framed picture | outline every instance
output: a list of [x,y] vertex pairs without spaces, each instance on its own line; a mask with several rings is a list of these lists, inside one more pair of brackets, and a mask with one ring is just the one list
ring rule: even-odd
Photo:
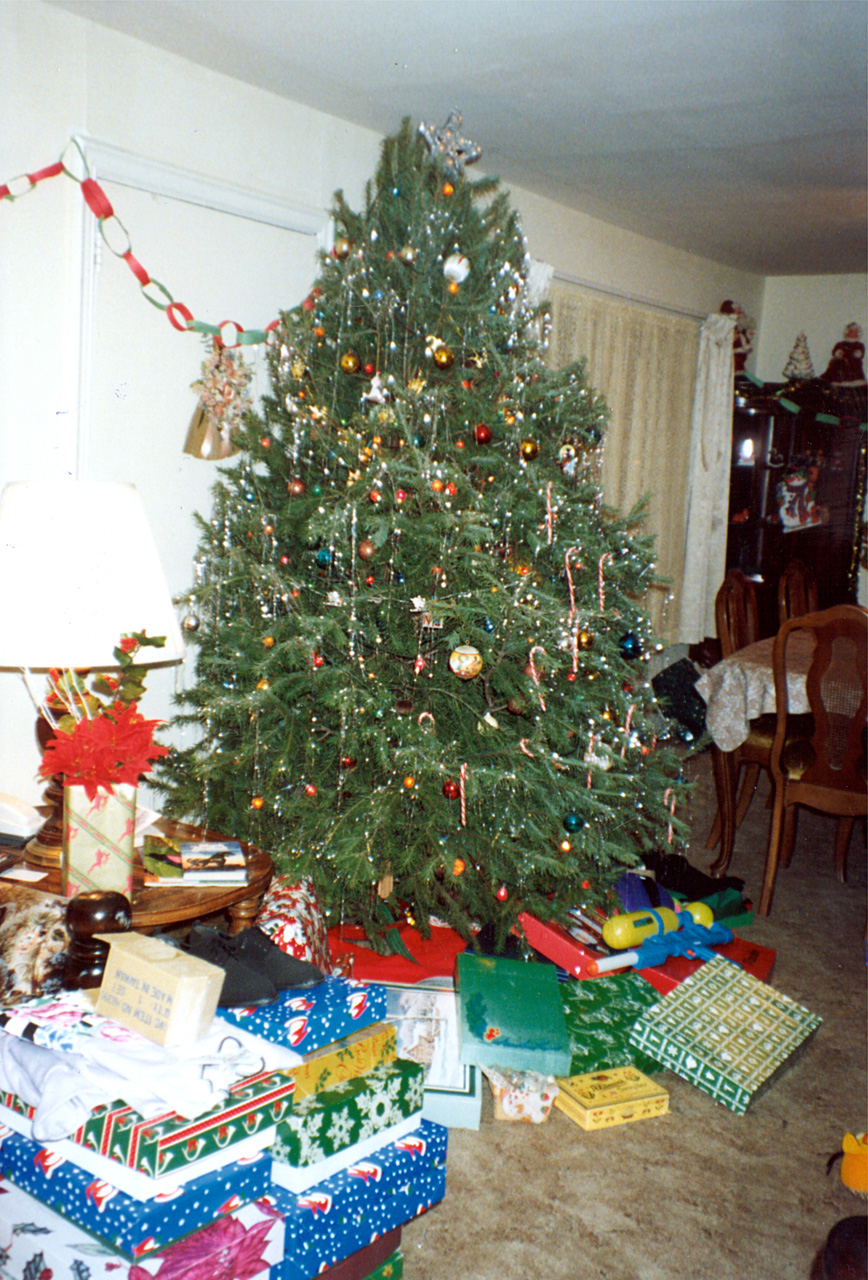
[[481,1109],[480,1073],[477,1066],[460,1062],[459,1016],[456,996],[452,983],[446,978],[431,978],[417,984],[384,983],[387,1005],[386,1020],[396,1027],[397,1056],[418,1062],[425,1071],[425,1100],[422,1112],[425,1118],[454,1127],[479,1129]]

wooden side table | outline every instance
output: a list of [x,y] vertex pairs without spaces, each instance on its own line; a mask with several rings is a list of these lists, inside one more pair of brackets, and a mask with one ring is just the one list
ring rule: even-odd
[[[140,861],[135,864],[132,903],[132,930],[149,934],[158,928],[166,928],[221,912],[228,914],[230,933],[234,934],[253,924],[273,873],[273,866],[270,856],[256,847],[240,842],[247,858],[248,876],[246,884],[209,887],[182,885],[152,887],[143,885],[143,869]],[[189,824],[160,819],[154,826],[168,838],[199,841],[225,839],[219,834]],[[28,886],[37,891],[61,895],[61,870],[34,866],[33,870],[45,872],[44,878]],[[22,858],[24,866],[30,865]]]

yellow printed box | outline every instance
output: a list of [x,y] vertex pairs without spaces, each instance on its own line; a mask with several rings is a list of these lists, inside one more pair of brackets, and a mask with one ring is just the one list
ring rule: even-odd
[[622,1067],[557,1079],[559,1090],[554,1103],[585,1130],[591,1131],[668,1113],[669,1096],[666,1090],[633,1067]]
[[396,1030],[391,1024],[380,1022],[336,1040],[305,1056],[303,1064],[289,1069],[285,1072],[295,1081],[295,1101],[332,1088],[338,1084],[367,1074],[378,1066],[393,1061],[397,1055]]

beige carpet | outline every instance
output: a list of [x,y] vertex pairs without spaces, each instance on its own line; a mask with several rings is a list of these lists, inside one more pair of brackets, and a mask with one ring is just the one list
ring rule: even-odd
[[[771,917],[756,923],[743,935],[778,952],[771,984],[823,1017],[822,1026],[802,1057],[740,1118],[667,1071],[656,1078],[670,1091],[669,1115],[587,1134],[558,1111],[540,1127],[494,1120],[490,1098],[485,1098],[481,1131],[450,1130],[446,1197],[440,1205],[404,1228],[405,1280],[706,1280],[809,1280],[816,1255],[832,1226],[843,1217],[868,1212],[867,1203],[844,1188],[836,1169],[826,1175],[827,1158],[839,1148],[844,1132],[868,1129],[866,1026],[866,851],[864,825],[852,834],[847,886],[836,881],[833,863],[834,821],[802,810],[793,864],[780,873]],[[737,837],[730,873],[745,879],[745,893],[758,901],[768,829],[765,780]],[[688,818],[693,831],[689,861],[705,871],[713,857],[703,847],[716,806],[708,752],[689,766],[698,779]]]

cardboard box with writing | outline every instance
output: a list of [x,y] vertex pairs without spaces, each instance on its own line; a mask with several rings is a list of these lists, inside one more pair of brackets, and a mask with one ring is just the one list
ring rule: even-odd
[[223,970],[156,939],[135,933],[100,935],[111,947],[97,1002],[97,1012],[168,1048],[193,1043],[206,1034],[214,1018],[224,979]]

